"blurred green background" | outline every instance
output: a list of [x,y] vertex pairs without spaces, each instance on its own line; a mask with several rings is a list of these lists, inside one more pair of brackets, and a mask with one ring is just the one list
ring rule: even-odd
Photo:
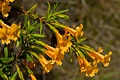
[[76,57],[73,58],[73,62],[70,62],[70,57],[68,53],[67,55],[66,53],[65,58],[63,61],[63,65],[61,66],[55,66],[53,70],[49,73],[48,74],[40,75],[40,73],[38,69],[41,69],[38,67],[36,67],[34,71],[36,73],[35,75],[37,76],[38,80],[119,80],[120,78],[120,0],[19,0],[15,3],[18,4],[22,4],[24,7],[24,9],[28,9],[36,3],[38,4],[37,13],[44,15],[47,11],[47,1],[50,2],[51,6],[51,7],[57,2],[59,3],[58,10],[69,9],[69,12],[65,13],[71,18],[68,20],[61,20],[61,22],[67,25],[71,26],[75,25],[74,24],[78,26],[81,22],[83,24],[84,28],[85,29],[83,29],[85,33],[84,35],[88,37],[88,38],[85,43],[90,46],[96,49],[97,51],[98,47],[102,47],[104,49],[104,53],[102,54],[107,54],[110,50],[113,52],[110,64],[107,68],[103,67],[103,65],[99,64],[99,71],[94,77],[90,78],[91,77],[86,77],[85,74],[81,74],[79,68],[78,62]]

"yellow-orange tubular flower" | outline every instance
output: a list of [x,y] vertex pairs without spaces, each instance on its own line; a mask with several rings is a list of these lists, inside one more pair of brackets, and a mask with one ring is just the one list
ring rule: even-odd
[[9,2],[4,2],[0,1],[0,11],[4,17],[8,17],[9,14],[7,13],[10,12],[11,7],[7,5],[9,5]]
[[13,2],[15,0],[5,0],[3,1],[9,2]]
[[86,76],[88,76],[93,77],[95,74],[96,72],[97,74],[98,70],[96,62],[93,63],[93,67],[85,58],[81,58],[80,56],[78,56],[78,60],[80,67],[81,73],[84,72],[86,72]]
[[20,29],[20,23],[17,27],[17,25],[13,23],[11,26],[10,30],[9,33],[10,31],[9,35],[9,39],[16,41],[18,39],[16,38],[20,36],[20,32],[19,27]]
[[45,45],[45,46],[48,50],[49,51],[45,51],[45,55],[46,54],[51,58],[56,61],[57,64],[60,65],[63,63],[60,61],[64,59],[64,57],[65,52],[67,52],[69,48],[72,44],[71,40],[70,42],[71,38],[69,34],[66,38],[66,36],[62,36],[56,29],[55,31],[57,41],[57,45],[56,48],[54,48],[48,45]]
[[46,51],[45,52],[46,56],[47,55],[59,65],[62,65],[61,59],[62,61],[64,58],[64,52],[61,52],[63,51],[58,48],[55,48],[54,51],[48,51],[50,50]]
[[65,30],[69,32],[77,39],[79,38],[77,37],[83,36],[84,32],[82,31],[83,25],[81,23],[80,26],[76,27],[76,30],[73,29],[69,27],[65,27]]
[[43,68],[44,72],[45,73],[51,72],[49,71],[53,68],[55,61],[53,60],[46,60],[43,55],[40,55],[39,61],[41,64]]
[[17,25],[13,23],[11,26],[11,27],[6,24],[5,23],[1,21],[0,24],[2,27],[1,29],[0,27],[0,37],[2,41],[2,44],[6,43],[7,44],[11,43],[10,42],[10,40],[12,40],[16,41],[20,34],[20,29],[19,31],[20,25],[20,23],[17,27]]
[[37,80],[36,77],[32,74],[30,74],[31,80]]
[[[68,36],[62,36],[58,31],[54,32],[56,33],[57,42],[57,46],[56,47],[61,49],[62,51],[66,52],[67,51],[70,46],[71,48],[72,42],[70,40],[72,39],[70,35],[68,33]],[[64,48],[64,49],[63,50],[63,48]]]
[[99,46],[98,52],[87,52],[87,53],[92,59],[97,61],[98,64],[100,61],[101,61],[105,67],[109,65],[110,59],[110,57],[112,53],[111,51],[106,55],[105,56],[101,54],[100,53],[104,50],[100,47]]
[[9,44],[10,42],[9,37],[8,39],[9,34],[8,33],[8,29],[4,28],[0,28],[0,37],[2,41],[2,44],[5,44],[3,43]]
[[102,61],[103,64],[106,68],[108,66],[111,58],[110,55],[111,57],[112,53],[111,50],[109,53],[104,56],[104,61]]

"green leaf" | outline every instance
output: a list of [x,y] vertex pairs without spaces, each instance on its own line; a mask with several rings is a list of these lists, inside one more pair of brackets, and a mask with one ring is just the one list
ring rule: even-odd
[[62,14],[69,11],[68,9],[60,11],[57,13]]
[[80,48],[80,50],[86,57],[88,55],[84,49]]
[[28,74],[33,74],[33,73],[32,69],[31,71],[29,67],[28,69],[28,67],[23,65],[22,63],[21,66],[27,73]]
[[49,2],[47,2],[48,6],[47,14],[49,15],[50,13],[51,7]]
[[33,5],[27,12],[29,13],[36,9],[37,8],[37,4]]
[[38,14],[33,13],[35,14],[32,15],[34,19],[37,19],[38,18]]
[[26,32],[29,32],[29,29],[31,25],[30,23],[30,19],[27,20]]
[[19,47],[20,45],[20,41],[17,40],[16,45],[16,47]]
[[31,34],[32,37],[39,38],[44,38],[46,36],[43,34]]
[[34,33],[39,27],[39,24],[34,24],[34,26],[30,26],[29,33],[30,34]]
[[24,80],[22,72],[19,67],[17,63],[16,65],[15,65],[19,76],[21,80]]
[[73,50],[71,46],[70,48],[70,52],[69,50],[70,56],[70,62],[72,62],[73,54]]
[[28,15],[26,13],[24,16],[24,27],[28,26],[27,25]]
[[10,79],[11,80],[16,80],[17,72],[17,70],[12,76]]
[[30,54],[28,53],[26,53],[26,57],[29,61],[33,62],[33,60]]
[[55,5],[54,3],[54,8],[53,9],[54,11],[52,12],[56,12],[57,7],[58,5],[58,1]]
[[8,49],[6,45],[4,48],[5,59],[6,58],[8,57]]
[[45,43],[41,41],[35,40],[35,43],[39,45],[45,46],[46,44]]
[[0,76],[1,76],[3,80],[9,80],[6,74],[1,71],[0,72]]
[[11,58],[0,58],[0,62],[3,63],[8,63],[12,61],[13,60],[15,59]]
[[23,34],[21,30],[20,39],[20,45],[22,46],[24,42],[23,39]]
[[78,42],[77,43],[79,44],[87,39],[87,37],[80,37],[79,39],[78,37]]
[[62,14],[69,11],[68,9],[60,11],[54,13],[53,15],[55,15]]
[[34,45],[32,45],[30,49],[32,50],[30,51],[42,53],[43,52],[46,50],[45,48]]
[[29,51],[28,51],[30,54],[34,56],[38,59],[41,57],[35,52]]
[[42,22],[41,20],[39,26],[40,24],[40,35],[42,32],[42,28],[43,30],[42,26]]
[[68,16],[64,14],[59,14],[61,15],[56,15],[59,17],[65,19],[69,19],[69,16]]
[[85,45],[79,47],[82,48],[86,50],[91,52],[95,52],[95,50],[89,46]]

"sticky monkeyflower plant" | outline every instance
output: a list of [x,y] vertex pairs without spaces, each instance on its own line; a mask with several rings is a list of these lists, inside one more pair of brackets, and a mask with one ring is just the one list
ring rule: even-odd
[[[62,66],[62,60],[66,57],[63,55],[68,54],[75,54],[75,57],[79,58],[78,59],[78,64],[80,67],[80,72],[86,74],[86,76],[93,77],[99,70],[97,66],[101,61],[106,68],[109,64],[112,52],[108,52],[108,54],[104,55],[102,55],[103,50],[100,46],[97,51],[91,47],[83,43],[86,39],[84,35],[83,28],[83,24],[81,24],[75,29],[59,22],[60,19],[66,19],[70,18],[67,15],[63,14],[69,10],[62,10],[58,11],[57,8],[58,4],[56,4],[54,6],[52,10],[51,7],[49,3],[48,4],[48,9],[46,14],[42,16],[34,11],[37,7],[37,4],[33,5],[30,9],[26,10],[22,8],[17,9],[20,11],[22,15],[20,16],[24,18],[23,22],[19,22],[19,24],[13,23],[9,24],[5,21],[4,20],[5,17],[8,17],[11,8],[13,8],[8,4],[14,2],[14,0],[4,0],[0,1],[0,9],[1,17],[2,15],[4,19],[0,19],[0,39],[2,46],[3,44],[3,49],[0,53],[0,79],[5,80],[14,80],[18,79],[25,80],[24,76],[25,72],[32,80],[37,80],[36,76],[35,78],[35,74],[31,69],[37,67],[36,60],[41,64],[41,68],[43,69],[43,73],[48,73],[53,69],[55,65]],[[44,31],[43,27],[47,27],[50,30],[54,37],[51,37],[51,44],[46,43],[43,39],[45,39],[50,36],[48,36],[43,33]],[[15,50],[19,49],[19,51]]]

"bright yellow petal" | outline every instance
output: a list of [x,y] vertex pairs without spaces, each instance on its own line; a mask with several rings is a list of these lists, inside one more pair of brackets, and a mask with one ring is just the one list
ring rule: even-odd
[[30,74],[30,76],[32,80],[36,80],[36,77],[32,74]]
[[111,50],[107,55],[104,56],[104,60],[103,63],[106,68],[109,64],[111,57],[110,57],[112,54]]

